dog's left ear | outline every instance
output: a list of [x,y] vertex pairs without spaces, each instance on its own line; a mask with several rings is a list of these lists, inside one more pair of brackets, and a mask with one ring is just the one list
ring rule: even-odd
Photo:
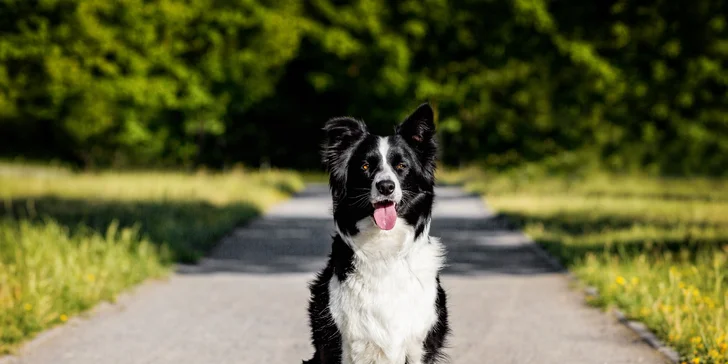
[[435,133],[434,117],[434,113],[428,102],[421,105],[398,126],[396,132],[404,138],[407,142],[413,146],[418,146],[428,142],[433,138]]
[[435,160],[437,151],[437,145],[435,136],[434,113],[431,107],[428,103],[422,104],[396,128],[396,133],[404,138],[409,145],[416,151],[424,167],[430,171],[434,171]]

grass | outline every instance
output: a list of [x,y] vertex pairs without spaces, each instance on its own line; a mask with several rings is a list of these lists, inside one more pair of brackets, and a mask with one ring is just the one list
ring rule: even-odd
[[302,187],[302,182],[296,174],[280,171],[258,172],[238,171],[222,174],[199,173],[193,174],[154,172],[134,172],[74,173],[62,168],[25,168],[0,164],[0,354],[12,352],[17,345],[40,331],[63,322],[102,301],[113,301],[120,292],[148,278],[164,277],[173,261],[191,262],[208,252],[217,240],[234,226],[260,213],[268,206]]
[[443,174],[441,178],[447,182],[466,181],[466,188],[484,194],[489,205],[515,222],[530,236],[557,257],[584,282],[599,289],[601,295],[591,303],[603,307],[619,307],[630,317],[643,322],[680,353],[685,363],[728,363],[728,180],[695,179],[673,179],[600,175],[573,178],[537,177],[522,174],[494,175],[472,170]]
[[298,171],[299,176],[301,177],[303,181],[307,183],[322,184],[328,184],[329,180],[328,174],[321,170],[312,170],[310,171]]

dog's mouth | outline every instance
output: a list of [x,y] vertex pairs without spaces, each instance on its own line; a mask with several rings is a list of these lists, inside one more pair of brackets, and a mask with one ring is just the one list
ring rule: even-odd
[[390,230],[394,228],[397,219],[396,206],[393,201],[381,201],[373,204],[374,210],[373,214],[373,218],[376,224],[380,229],[385,230]]

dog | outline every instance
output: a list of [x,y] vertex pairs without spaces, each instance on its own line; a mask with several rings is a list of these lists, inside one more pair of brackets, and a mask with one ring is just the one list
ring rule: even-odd
[[443,348],[450,333],[446,297],[439,275],[444,263],[445,251],[438,238],[429,236],[433,204],[437,148],[433,111],[429,104],[422,104],[397,127],[393,135],[383,137],[370,134],[364,122],[348,117],[333,118],[325,124],[326,139],[322,147],[322,159],[329,175],[329,185],[333,201],[334,235],[328,263],[310,284],[309,320],[315,355],[303,364],[434,364],[447,360]]

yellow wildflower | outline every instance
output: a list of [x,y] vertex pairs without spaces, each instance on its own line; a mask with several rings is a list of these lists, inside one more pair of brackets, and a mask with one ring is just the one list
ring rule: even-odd
[[615,281],[618,285],[622,286],[624,285],[626,281],[624,277],[620,276],[618,276]]
[[724,343],[719,344],[719,348],[721,353],[725,353],[728,349],[728,343],[722,342]]
[[701,363],[700,362],[700,358],[697,357],[693,359],[692,362],[692,363],[697,364]]
[[28,311],[32,310],[33,306],[29,303],[27,303],[23,306],[25,311]]
[[61,314],[59,318],[61,322],[66,322],[68,320],[68,316],[65,314]]

